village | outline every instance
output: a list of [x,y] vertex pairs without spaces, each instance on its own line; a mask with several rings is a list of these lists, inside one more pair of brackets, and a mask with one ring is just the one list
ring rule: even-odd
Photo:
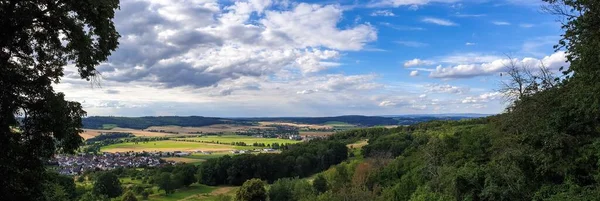
[[103,153],[100,155],[87,154],[69,155],[57,155],[48,163],[51,165],[58,165],[58,173],[65,175],[79,175],[86,171],[101,170],[110,170],[118,168],[127,168],[156,167],[168,163],[175,163],[165,161],[156,156],[142,155],[138,155],[131,153],[126,154],[124,153]]

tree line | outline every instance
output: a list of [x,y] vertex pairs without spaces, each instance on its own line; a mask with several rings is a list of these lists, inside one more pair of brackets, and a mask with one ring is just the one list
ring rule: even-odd
[[208,160],[202,163],[199,167],[198,175],[200,183],[208,185],[241,185],[245,181],[253,178],[257,178],[271,182],[277,179],[287,177],[304,177],[326,169],[345,160],[349,154],[345,144],[334,141],[324,140],[316,140],[306,143],[302,143],[289,145],[287,149],[278,154],[260,154],[256,155],[248,154],[239,155],[231,157],[227,156]]

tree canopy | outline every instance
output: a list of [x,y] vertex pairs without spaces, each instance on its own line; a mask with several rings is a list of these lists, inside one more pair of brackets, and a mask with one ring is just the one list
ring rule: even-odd
[[93,79],[97,72],[95,67],[105,60],[117,46],[119,36],[112,20],[119,3],[119,0],[55,0],[43,1],[21,0],[0,0],[0,69],[0,153],[0,174],[4,177],[0,182],[0,200],[42,200],[43,176],[44,168],[43,164],[55,151],[72,152],[81,144],[82,138],[78,135],[81,131],[81,118],[86,114],[79,103],[65,100],[64,94],[54,92],[52,84],[59,83],[66,65],[71,65],[76,68],[81,78],[89,80]]

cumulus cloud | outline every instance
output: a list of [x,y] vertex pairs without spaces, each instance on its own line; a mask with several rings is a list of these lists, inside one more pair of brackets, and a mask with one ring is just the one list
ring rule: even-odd
[[428,23],[434,24],[442,26],[458,26],[458,24],[452,21],[445,19],[429,17],[427,17],[422,19],[423,22]]
[[[121,4],[121,10],[117,11],[115,21],[117,28],[122,36],[119,47],[112,55],[107,62],[100,65],[98,69],[106,80],[126,83],[135,82],[146,82],[154,86],[166,88],[189,86],[198,88],[215,86],[224,80],[267,76],[275,74],[286,68],[295,68],[304,73],[313,73],[341,65],[337,61],[342,51],[354,51],[363,49],[365,45],[377,38],[375,28],[368,24],[359,24],[339,29],[338,24],[342,18],[343,9],[339,6],[298,3],[288,7],[274,5],[273,1],[237,1],[231,5],[226,6],[211,0],[189,2],[184,0],[169,1],[147,0],[140,1],[124,0]],[[276,6],[283,9],[274,10]]]
[[390,17],[395,16],[395,14],[389,10],[377,10],[373,12],[372,11],[371,16],[381,16]]
[[435,62],[428,60],[423,60],[416,58],[415,59],[409,60],[404,63],[404,67],[424,66],[432,65],[436,63]]
[[488,92],[490,93],[485,93],[478,96],[471,96],[464,98],[461,102],[465,104],[483,103],[487,103],[493,100],[497,100],[501,98],[502,98],[502,94],[499,92]]
[[[508,64],[512,61],[508,59],[499,59],[487,63],[469,64],[464,64],[447,67],[438,66],[434,71],[430,73],[429,77],[436,78],[470,78],[480,76],[489,75],[505,71]],[[541,59],[531,58],[529,57],[521,59],[513,59],[513,62],[517,62],[533,68],[538,68],[542,63],[551,70],[555,71],[563,66],[567,67],[565,52],[557,52],[549,56],[546,56]]]
[[419,76],[419,71],[415,70],[410,72],[410,76],[413,77]]

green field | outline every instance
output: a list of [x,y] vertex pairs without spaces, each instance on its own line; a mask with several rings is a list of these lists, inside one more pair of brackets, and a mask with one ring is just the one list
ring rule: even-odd
[[117,127],[117,125],[115,124],[103,124],[101,129],[108,130],[112,129]]
[[184,199],[189,200],[187,199],[196,200],[193,198],[206,198],[210,196],[209,193],[210,193],[219,187],[215,187],[197,184],[193,184],[189,186],[189,187],[181,189],[176,190],[176,192],[167,196],[168,195],[160,194],[155,194],[150,196],[148,200],[163,201],[175,201]]
[[143,142],[135,143],[131,142],[115,144],[109,145],[101,148],[101,151],[106,152],[121,152],[134,151],[138,152],[145,151],[149,152],[156,151],[193,151],[197,150],[208,151],[221,151],[236,150],[240,150],[255,149],[251,146],[235,146],[223,144],[218,144],[195,142],[189,142],[169,140],[163,140],[161,141],[152,141],[144,143]]
[[248,136],[240,135],[224,135],[220,136],[206,136],[191,138],[184,138],[187,140],[192,140],[201,142],[212,143],[217,143],[217,142],[221,144],[225,143],[242,142],[246,143],[247,145],[251,145],[254,143],[258,143],[271,144],[275,143],[284,144],[288,143],[293,144],[297,143],[302,141],[285,139],[271,138],[260,138]]

